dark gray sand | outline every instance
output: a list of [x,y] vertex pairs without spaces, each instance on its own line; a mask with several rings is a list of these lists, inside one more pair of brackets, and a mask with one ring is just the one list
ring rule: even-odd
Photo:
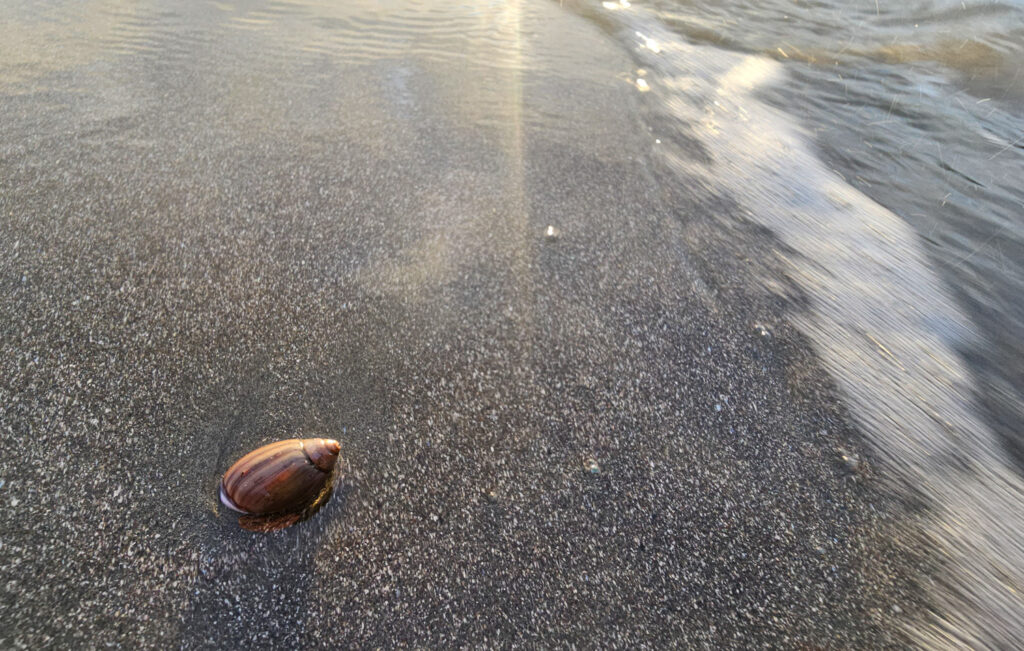
[[[572,54],[596,66],[490,66],[486,52],[433,69],[404,61],[348,67],[319,58],[276,59],[273,49],[243,75],[230,38],[200,40],[185,54],[153,35],[155,53],[127,64],[102,61],[50,71],[33,91],[3,98],[0,113],[0,647],[338,648],[394,646],[858,646],[900,645],[900,622],[913,614],[899,510],[884,497],[828,378],[785,318],[800,301],[759,290],[752,268],[771,255],[772,239],[729,224],[729,204],[665,189],[647,164],[652,139],[635,119],[636,88],[614,77],[632,67],[595,29],[549,5],[535,9],[533,34],[573,30]],[[294,435],[340,438],[346,476],[329,504],[311,520],[278,534],[251,534],[214,501],[220,473],[255,445]]]

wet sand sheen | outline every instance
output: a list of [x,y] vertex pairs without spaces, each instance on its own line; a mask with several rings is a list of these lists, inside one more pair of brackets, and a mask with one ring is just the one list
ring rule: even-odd
[[[854,432],[805,342],[784,322],[783,308],[743,286],[744,244],[723,245],[713,231],[715,205],[667,198],[648,165],[652,138],[637,120],[631,61],[597,29],[551,3],[506,4],[492,16],[436,16],[412,3],[399,18],[427,22],[356,65],[330,51],[297,49],[287,28],[323,15],[315,5],[259,30],[238,30],[205,13],[158,18],[148,49],[159,54],[46,71],[30,93],[4,100],[0,152],[2,382],[1,529],[4,627],[0,643],[207,647],[555,644],[634,646],[649,643],[885,645],[899,642],[891,618],[913,611],[889,535],[901,524],[866,472],[849,473],[838,452],[856,453]],[[348,477],[317,517],[281,534],[254,537],[216,509],[216,482],[231,460],[262,442],[299,434],[340,438]],[[470,39],[461,59],[433,58],[432,21],[507,25],[492,39]],[[181,51],[176,37],[186,33],[201,46]]]

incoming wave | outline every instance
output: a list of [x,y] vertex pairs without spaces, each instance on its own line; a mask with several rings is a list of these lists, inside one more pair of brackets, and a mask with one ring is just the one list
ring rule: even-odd
[[[975,412],[971,375],[954,349],[977,335],[931,267],[913,231],[900,217],[853,188],[815,156],[808,136],[789,117],[758,99],[758,90],[779,81],[784,70],[772,59],[688,43],[661,23],[656,16],[627,2],[605,3],[582,10],[620,37],[642,67],[638,85],[644,97],[661,164],[681,181],[699,179],[704,191],[733,200],[747,219],[771,230],[787,249],[776,253],[808,299],[807,311],[794,316],[851,406],[851,413],[874,448],[890,487],[901,494],[924,498],[928,506],[919,532],[941,567],[940,575],[922,583],[935,610],[927,622],[907,622],[908,634],[924,646],[1015,646],[1024,635],[1024,549],[1018,533],[1024,530],[1024,481],[1005,461],[1000,442]],[[695,161],[691,145],[677,145],[679,132],[698,143],[704,155]]]

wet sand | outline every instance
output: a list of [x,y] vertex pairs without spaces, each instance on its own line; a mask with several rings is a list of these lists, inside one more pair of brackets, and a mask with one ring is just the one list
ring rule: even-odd
[[[753,269],[778,244],[752,227],[739,239],[721,231],[729,203],[667,192],[648,163],[653,139],[634,116],[637,88],[619,79],[633,64],[586,22],[542,3],[520,16],[519,42],[498,39],[464,61],[428,65],[412,54],[353,67],[314,55],[277,61],[272,51],[241,73],[238,53],[259,51],[250,42],[198,43],[189,54],[145,57],[130,70],[105,60],[49,72],[31,91],[4,97],[0,139],[0,574],[0,645],[218,648],[432,646],[876,646],[901,644],[901,622],[914,613],[900,511],[885,495],[826,375],[785,315],[801,299],[759,289]],[[345,475],[332,500],[310,521],[270,536],[244,532],[215,500],[218,477],[239,455],[271,439],[326,434],[342,441]],[[534,45],[571,31],[563,60],[533,73]],[[172,51],[184,32],[152,37],[156,53]]]

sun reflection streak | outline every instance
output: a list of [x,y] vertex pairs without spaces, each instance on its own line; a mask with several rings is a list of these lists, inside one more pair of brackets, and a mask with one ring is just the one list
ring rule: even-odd
[[511,289],[509,315],[515,324],[520,342],[521,369],[529,368],[533,326],[533,299],[530,280],[533,243],[530,222],[531,207],[526,189],[525,167],[524,96],[522,73],[524,65],[524,49],[522,0],[511,0],[505,4],[501,19],[512,36],[509,71],[507,103],[509,119],[504,135],[507,163],[509,171],[508,190],[513,200],[507,220],[507,241],[510,265]]

